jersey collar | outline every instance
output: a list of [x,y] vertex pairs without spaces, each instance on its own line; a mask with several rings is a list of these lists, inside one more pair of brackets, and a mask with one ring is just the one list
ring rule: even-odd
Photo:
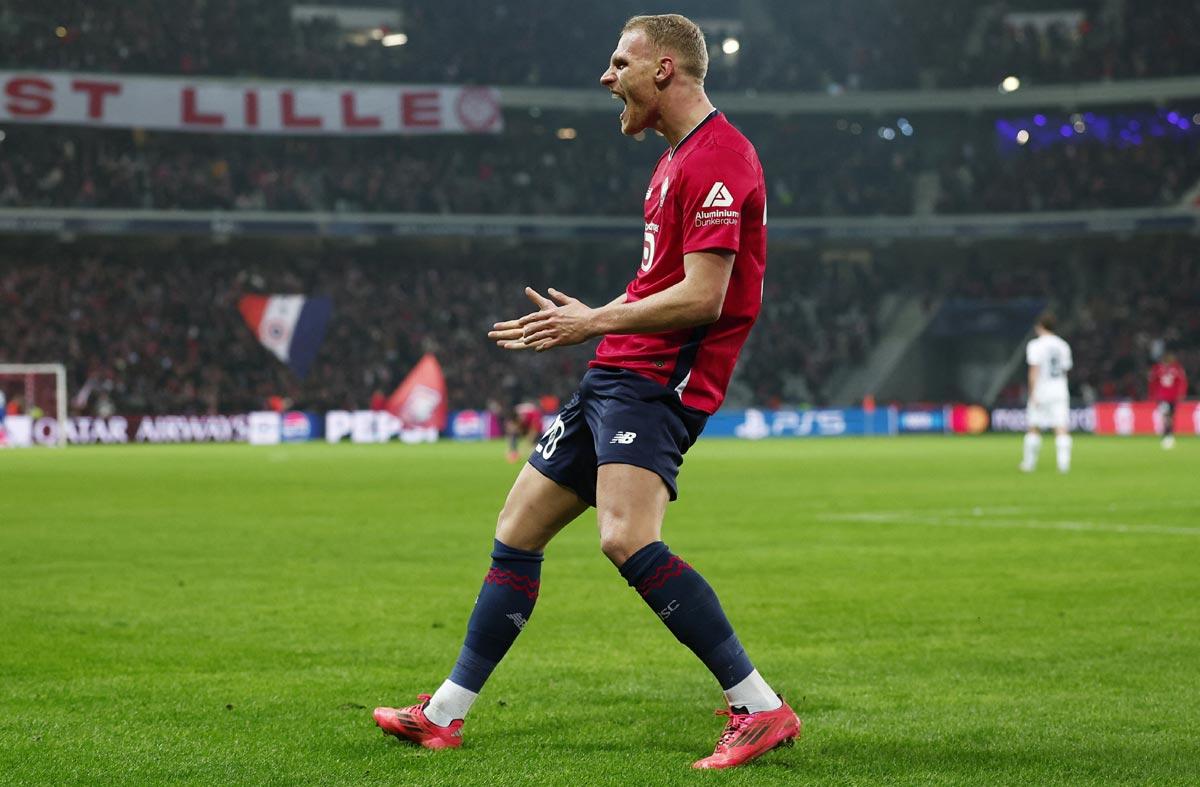
[[719,114],[719,110],[714,109],[706,116],[700,122],[680,140],[680,142],[668,151],[668,160],[673,159],[673,154],[689,140],[703,126]]

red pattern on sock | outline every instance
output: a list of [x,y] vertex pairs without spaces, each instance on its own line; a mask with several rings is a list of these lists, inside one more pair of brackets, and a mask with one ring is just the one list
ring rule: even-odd
[[485,583],[512,587],[513,589],[523,593],[531,600],[536,600],[540,590],[540,580],[534,580],[520,574],[502,569],[493,567],[489,571],[485,578]]
[[644,597],[649,593],[662,587],[670,580],[681,575],[684,571],[692,568],[688,563],[677,556],[672,555],[668,561],[656,569],[655,573],[641,582],[637,587],[638,592]]

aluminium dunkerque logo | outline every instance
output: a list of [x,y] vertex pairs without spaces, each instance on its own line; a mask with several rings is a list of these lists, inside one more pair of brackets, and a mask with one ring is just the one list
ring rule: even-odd
[[725,210],[733,204],[734,199],[723,181],[715,181],[702,205],[702,210],[697,211],[695,215],[695,227],[699,227],[719,225],[737,225],[741,216],[738,210]]

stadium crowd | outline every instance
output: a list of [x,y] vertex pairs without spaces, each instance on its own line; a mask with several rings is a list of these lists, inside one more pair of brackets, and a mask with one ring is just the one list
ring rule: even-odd
[[[509,131],[499,136],[425,138],[400,142],[390,139],[322,139],[163,134],[109,130],[9,128],[0,146],[0,207],[73,207],[374,212],[630,215],[637,211],[648,177],[664,145],[650,136],[637,143],[621,137],[606,117],[566,114],[553,119],[512,112]],[[835,118],[734,118],[758,144],[768,181],[773,216],[907,215],[918,209],[919,182],[931,172],[939,188],[927,208],[940,213],[1057,210],[1175,204],[1200,178],[1200,147],[1192,134],[1145,138],[1139,146],[1083,137],[1048,146],[1006,147],[989,125],[971,130],[922,128],[917,136],[885,140],[872,130],[851,133],[858,124]],[[571,128],[574,139],[557,138],[559,128]]]
[[[146,240],[56,246],[50,240],[12,243],[0,259],[0,304],[5,320],[4,361],[65,363],[77,411],[91,414],[228,413],[261,408],[272,397],[281,397],[301,409],[363,408],[375,391],[389,392],[424,352],[434,352],[444,366],[453,408],[501,407],[546,393],[562,398],[572,391],[593,349],[590,344],[546,354],[504,352],[488,344],[484,335],[491,324],[529,310],[521,288],[554,286],[592,304],[606,302],[625,285],[637,254],[637,245],[549,244],[527,247],[439,242],[363,248],[334,244],[241,242],[226,244]],[[1075,347],[1074,393],[1088,400],[1143,396],[1147,365],[1165,348],[1175,350],[1194,380],[1200,377],[1200,256],[1183,237],[1091,249],[1055,262],[1055,245],[1019,263],[992,247],[980,256],[948,263],[962,252],[884,252],[841,255],[815,249],[780,249],[772,254],[762,315],[743,353],[730,390],[730,405],[827,404],[835,375],[863,361],[880,335],[879,306],[888,293],[916,294],[931,303],[944,294],[989,299],[1045,297],[1060,310],[1063,334]],[[335,309],[324,344],[307,379],[301,381],[259,345],[237,311],[238,298],[247,293],[301,293],[331,295]],[[1018,381],[1005,397],[1017,401],[1021,395]]]
[[[373,391],[390,392],[425,351],[435,353],[445,369],[452,408],[482,408],[547,394],[563,397],[573,390],[593,349],[592,344],[545,354],[505,352],[488,344],[485,335],[493,322],[533,310],[522,293],[524,286],[556,287],[594,305],[613,299],[636,268],[638,245],[622,249],[629,265],[619,262],[613,248],[582,245],[530,249],[458,248],[456,244],[371,250],[333,246],[249,243],[226,246],[146,241],[49,250],[38,243],[0,256],[0,304],[5,322],[4,359],[9,362],[64,362],[78,410],[90,413],[229,413],[261,408],[274,395],[305,409],[365,408]],[[770,277],[769,308],[746,350],[738,390],[746,403],[824,396],[823,381],[830,368],[862,356],[873,337],[870,279],[849,276],[835,267],[780,254]],[[281,292],[331,295],[335,307],[325,341],[308,378],[300,381],[262,347],[242,321],[236,305],[242,294]]]
[[[169,4],[138,0],[107,6],[82,0],[62,0],[53,4],[15,4],[0,9],[0,68],[16,67],[167,74],[197,74],[408,82],[565,86],[594,85],[624,19],[646,9],[633,0],[593,4],[540,5],[535,14],[516,2],[496,2],[482,7],[464,0],[405,4],[400,28],[409,38],[404,46],[383,47],[374,39],[358,45],[328,17],[292,18],[290,5],[262,0],[183,0]],[[707,22],[714,55],[709,84],[717,90],[855,90],[996,84],[1010,73],[1034,83],[1169,76],[1200,73],[1197,20],[1189,0],[1160,0],[1150,3],[1075,0],[1066,12],[1024,16],[1006,2],[932,4],[918,0],[827,0],[799,5],[782,0],[758,2],[739,15],[726,1],[689,0],[677,10]],[[717,48],[725,34],[739,36],[741,48],[727,56]],[[614,34],[601,40],[587,32],[608,29]]]

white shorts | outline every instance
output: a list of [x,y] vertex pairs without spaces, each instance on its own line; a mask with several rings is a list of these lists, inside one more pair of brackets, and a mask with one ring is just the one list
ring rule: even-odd
[[1046,429],[1067,428],[1069,424],[1069,401],[1065,399],[1055,399],[1044,402],[1029,402],[1026,411],[1028,428]]

